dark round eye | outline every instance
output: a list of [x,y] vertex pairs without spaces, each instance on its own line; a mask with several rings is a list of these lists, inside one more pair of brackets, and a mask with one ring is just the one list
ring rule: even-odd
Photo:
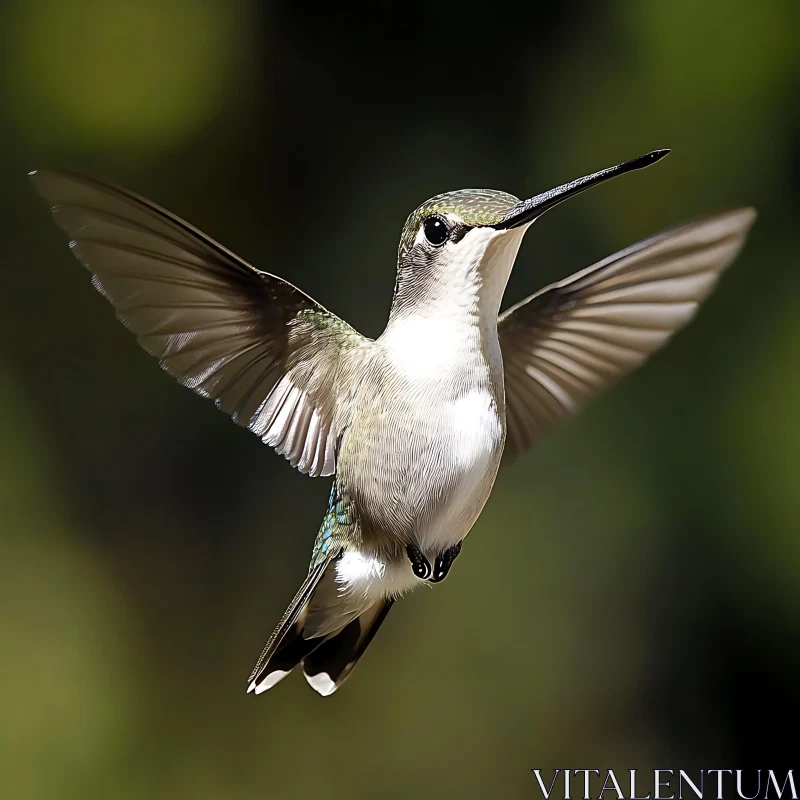
[[449,233],[449,227],[445,220],[439,216],[430,216],[425,219],[423,225],[424,233],[426,238],[432,245],[437,246],[441,245],[447,240]]

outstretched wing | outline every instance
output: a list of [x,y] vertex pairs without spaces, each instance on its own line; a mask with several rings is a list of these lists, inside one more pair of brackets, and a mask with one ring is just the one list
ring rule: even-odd
[[635,368],[690,320],[702,300],[709,294],[721,272],[737,255],[756,216],[754,209],[744,208],[704,218],[644,240],[564,280],[551,285],[504,312],[499,318],[498,327],[505,372],[507,428],[506,459],[514,458],[562,421],[576,413],[585,403],[618,378]]
[[335,467],[335,446],[350,381],[368,340],[288,282],[256,269],[174,215],[133,194],[78,175],[57,171],[36,171],[30,177],[51,208],[57,223],[69,234],[72,253],[92,272],[92,284],[114,305],[119,319],[135,333],[142,347],[157,358],[164,369],[194,391],[215,400],[215,404],[286,457],[298,470],[313,476],[333,474]]

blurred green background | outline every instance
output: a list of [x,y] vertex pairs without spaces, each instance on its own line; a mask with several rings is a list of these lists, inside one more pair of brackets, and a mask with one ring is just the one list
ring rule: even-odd
[[[540,796],[530,768],[781,767],[797,756],[779,723],[800,713],[800,490],[800,353],[798,208],[800,204],[800,5],[795,0],[523,3],[263,3],[252,0],[6,0],[0,12],[2,117],[0,156],[3,262],[0,272],[0,763],[4,798],[31,798],[523,798]],[[24,178],[30,168],[63,165],[126,186],[184,217],[255,264],[296,283],[367,335],[378,336],[388,315],[399,232],[407,213],[433,193],[481,185],[528,195],[659,147],[674,148],[667,161],[570,201],[538,222],[523,247],[507,295],[507,304],[630,243],[695,215],[751,203],[761,212],[749,244],[693,324],[663,352],[521,462],[504,471],[448,582],[434,593],[420,591],[396,607],[345,689],[323,701],[297,675],[258,700],[245,694],[248,670],[300,581],[328,497],[329,479],[308,480],[203,400],[175,384],[114,319]]]

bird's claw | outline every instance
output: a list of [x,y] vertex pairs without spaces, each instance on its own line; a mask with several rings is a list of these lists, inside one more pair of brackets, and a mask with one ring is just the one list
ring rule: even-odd
[[462,541],[461,541],[439,554],[436,558],[432,576],[429,578],[430,582],[435,583],[442,581],[446,578],[453,563],[461,551]]
[[462,543],[459,542],[441,553],[436,557],[433,569],[427,558],[417,545],[411,543],[407,547],[407,554],[412,566],[412,571],[416,577],[434,583],[438,583],[446,578],[453,563],[461,551]]
[[412,566],[412,570],[415,576],[423,580],[430,578],[432,571],[430,563],[418,546],[412,543],[407,546],[407,554]]

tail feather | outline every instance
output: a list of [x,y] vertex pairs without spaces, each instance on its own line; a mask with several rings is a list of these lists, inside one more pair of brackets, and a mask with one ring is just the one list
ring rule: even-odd
[[330,695],[342,685],[372,640],[394,602],[392,599],[385,599],[377,602],[358,617],[350,622],[337,633],[324,641],[303,658],[303,668],[306,679],[311,686],[323,696]]
[[302,648],[302,644],[311,644],[314,640],[302,640],[303,618],[307,616],[309,602],[329,563],[326,561],[319,564],[311,571],[293,599],[265,646],[249,678],[248,692],[262,693],[276,684],[303,658],[307,651]]
[[364,598],[356,605],[348,594],[340,597],[332,558],[314,568],[301,587],[268,642],[250,676],[248,692],[259,694],[273,687],[301,663],[309,685],[324,696],[329,695],[343,683],[369,644],[393,603],[392,599],[382,599],[371,603]]

